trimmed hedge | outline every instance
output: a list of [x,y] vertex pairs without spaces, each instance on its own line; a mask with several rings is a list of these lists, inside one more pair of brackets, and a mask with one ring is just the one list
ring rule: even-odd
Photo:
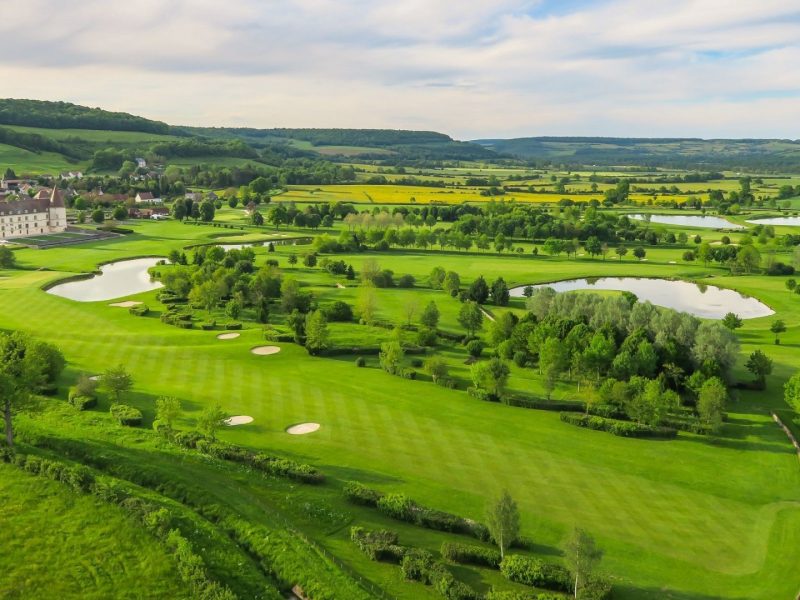
[[344,494],[347,499],[356,504],[375,507],[380,511],[390,517],[422,527],[434,530],[469,535],[483,541],[488,541],[491,537],[485,525],[453,514],[419,505],[413,500],[403,494],[395,493],[387,494],[374,490],[356,482],[350,482],[345,486]]
[[141,316],[139,317],[145,316],[149,314],[150,310],[148,306],[144,304],[136,306],[128,308],[130,314],[134,316]]
[[501,561],[501,557],[499,551],[490,548],[486,548],[479,546],[448,542],[444,542],[441,547],[441,553],[444,558],[455,563],[483,566],[494,569],[498,569]]
[[271,475],[284,477],[305,483],[312,484],[322,483],[325,479],[325,475],[313,466],[288,459],[271,456],[260,452],[254,452],[235,445],[213,440],[196,431],[170,431],[162,428],[161,432],[173,442],[185,448],[194,449],[219,459],[245,464],[255,469]]
[[398,533],[388,530],[369,531],[359,526],[353,526],[350,531],[351,540],[372,560],[400,564],[408,550],[398,544]]
[[572,576],[568,570],[561,566],[548,563],[535,558],[514,554],[505,556],[500,565],[501,574],[510,581],[530,586],[556,591],[569,592],[572,588]]
[[424,550],[414,549],[407,552],[402,560],[401,567],[405,578],[433,586],[439,594],[450,600],[482,600],[482,596],[469,586],[456,579],[442,563],[434,560],[432,554]]
[[242,323],[237,322],[233,322],[224,325],[224,329],[233,331],[242,329]]
[[140,410],[128,405],[116,403],[111,405],[110,410],[111,415],[122,425],[129,426],[137,426],[141,424],[142,420],[142,414]]
[[511,406],[532,409],[558,411],[583,412],[587,409],[585,403],[578,401],[569,401],[549,400],[542,398],[535,398],[514,396],[504,397],[504,403]]
[[612,419],[591,415],[562,412],[560,416],[561,421],[569,424],[594,430],[603,431],[622,437],[655,438],[671,439],[677,437],[677,430],[669,427],[654,427],[627,421]]
[[81,395],[76,385],[69,388],[68,398],[68,402],[73,406],[80,411],[95,407],[98,401],[95,396]]

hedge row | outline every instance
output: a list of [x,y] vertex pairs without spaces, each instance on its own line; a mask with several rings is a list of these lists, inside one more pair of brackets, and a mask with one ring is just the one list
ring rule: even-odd
[[203,559],[193,551],[191,544],[177,529],[170,528],[175,519],[168,509],[128,494],[112,482],[96,480],[90,470],[81,465],[72,465],[32,455],[16,454],[13,459],[15,465],[29,473],[63,483],[76,491],[92,495],[105,502],[116,504],[136,518],[153,534],[166,544],[177,564],[179,574],[188,587],[192,597],[207,600],[236,600],[237,596],[228,588],[209,578]]
[[369,488],[357,482],[349,482],[344,489],[344,496],[353,503],[374,507],[390,517],[430,529],[468,535],[472,536],[483,541],[487,541],[491,538],[485,525],[453,514],[422,506],[403,494],[392,493],[388,494]]
[[68,402],[73,406],[80,411],[95,407],[97,403],[97,400],[95,396],[80,395],[78,388],[74,386],[69,389],[68,398]]
[[542,561],[536,558],[513,554],[505,557],[500,564],[501,574],[510,581],[534,587],[556,591],[569,592],[572,588],[572,576],[566,568]]
[[444,542],[441,547],[441,555],[446,559],[456,563],[483,566],[494,569],[500,568],[501,557],[499,551],[489,548],[479,546],[449,542]]
[[677,434],[677,429],[666,427],[656,427],[597,416],[591,415],[562,412],[560,416],[561,421],[577,426],[610,433],[614,435],[625,437],[654,438],[675,438]]
[[138,316],[142,317],[148,315],[150,311],[149,307],[145,303],[137,306],[133,306],[128,309],[131,315]]
[[255,452],[230,444],[213,440],[198,432],[190,431],[172,431],[164,429],[160,430],[173,442],[185,448],[194,449],[214,457],[244,464],[263,472],[272,475],[290,478],[304,483],[315,484],[322,483],[325,479],[325,475],[313,466],[288,459],[270,456],[260,452]]
[[402,546],[398,544],[398,537],[396,532],[386,530],[368,531],[361,527],[356,526],[351,528],[351,540],[368,556],[373,560],[400,564],[405,578],[409,580],[416,581],[432,586],[443,596],[449,600],[481,600],[481,596],[467,585],[457,580],[441,562],[435,561],[433,555],[427,551]]
[[514,396],[509,396],[504,398],[504,403],[511,406],[532,409],[560,411],[579,412],[583,412],[587,409],[585,403],[578,401],[569,401],[549,400],[542,398],[534,398]]

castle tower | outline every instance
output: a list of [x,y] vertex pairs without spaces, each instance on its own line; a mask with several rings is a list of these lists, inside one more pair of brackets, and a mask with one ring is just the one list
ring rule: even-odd
[[67,226],[66,208],[61,191],[56,187],[54,186],[50,196],[49,209],[49,225],[52,232],[60,232],[66,230]]

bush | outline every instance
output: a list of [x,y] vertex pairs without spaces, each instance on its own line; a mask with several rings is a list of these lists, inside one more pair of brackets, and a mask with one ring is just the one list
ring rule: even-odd
[[630,422],[590,415],[562,412],[560,416],[562,422],[590,429],[607,432],[621,437],[662,438],[668,439],[676,437],[678,430],[668,427],[656,427]]
[[494,569],[499,568],[501,560],[499,551],[489,548],[478,546],[449,542],[443,542],[441,549],[441,553],[444,558],[450,561],[463,564],[469,564],[488,567]]
[[466,348],[471,357],[479,358],[483,352],[484,346],[483,342],[477,339],[467,342]]
[[366,361],[365,357],[361,356],[358,356],[355,361],[355,365],[358,367],[365,367],[366,365]]
[[410,359],[410,363],[412,367],[416,368],[420,368],[422,367],[424,363],[423,359],[417,357]]
[[135,306],[129,308],[129,313],[135,316],[145,316],[149,314],[150,310],[148,306],[144,304]]
[[97,399],[95,397],[85,396],[72,396],[69,400],[70,404],[80,411],[86,410],[95,407],[97,403]]
[[230,330],[232,331],[237,330],[241,330],[242,328],[242,323],[237,322],[233,322],[225,325],[224,327],[226,330]]
[[417,333],[416,339],[416,343],[420,346],[432,347],[436,345],[438,341],[438,337],[436,331],[432,329],[422,328]]
[[521,368],[527,364],[528,358],[527,354],[522,351],[516,351],[513,355],[513,361],[515,365]]
[[358,526],[351,527],[350,535],[351,539],[371,560],[389,562],[400,563],[405,555],[407,550],[398,544],[398,536],[396,532],[386,530],[370,531]]
[[565,599],[562,595],[558,595],[545,593],[509,591],[496,591],[492,590],[485,595],[485,600],[561,600]]
[[397,287],[404,288],[410,288],[414,286],[416,281],[414,277],[409,274],[407,274],[400,277],[397,282]]
[[129,426],[137,426],[141,424],[142,418],[142,413],[137,409],[128,405],[116,403],[111,405],[110,410],[111,415],[122,425]]
[[391,493],[383,496],[377,501],[377,508],[382,512],[393,518],[400,520],[413,522],[415,519],[415,503],[409,498],[403,494],[395,493]]
[[353,311],[350,305],[343,301],[336,301],[331,304],[322,307],[321,309],[326,318],[330,322],[351,322],[353,319]]
[[193,323],[190,321],[176,321],[178,322],[174,323],[178,328],[187,329],[193,329]]
[[480,388],[473,386],[467,387],[467,392],[469,396],[482,401],[488,401],[495,402],[499,400],[495,395],[487,391]]
[[205,331],[215,330],[214,329],[216,328],[216,324],[215,320],[210,322],[202,323],[201,325],[201,329]]
[[575,401],[548,400],[544,398],[535,398],[512,396],[504,396],[503,401],[506,405],[523,408],[555,411],[586,412],[586,406],[583,402]]
[[581,600],[609,600],[612,598],[613,592],[612,586],[610,582],[604,579],[598,577],[594,577],[584,584],[580,591],[580,595],[579,596]]
[[507,555],[500,564],[500,570],[503,576],[510,581],[521,584],[556,591],[569,592],[572,588],[572,577],[568,570],[561,566],[550,564],[535,558],[519,555]]
[[384,495],[382,492],[369,488],[358,482],[347,482],[344,487],[344,494],[346,499],[353,503],[366,506],[377,507],[379,501]]

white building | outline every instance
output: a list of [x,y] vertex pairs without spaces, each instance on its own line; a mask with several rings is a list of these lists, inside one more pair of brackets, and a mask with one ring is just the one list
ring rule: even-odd
[[136,157],[135,159],[136,165],[137,163],[137,168],[146,168],[147,164],[145,159],[140,157]]
[[136,194],[135,199],[136,204],[146,203],[155,204],[162,204],[163,202],[161,198],[154,197],[154,195],[150,192],[140,192]]
[[26,236],[64,232],[67,227],[66,209],[60,189],[54,188],[50,193],[48,198],[23,198],[18,200],[4,201],[0,202],[0,239],[7,239]]

